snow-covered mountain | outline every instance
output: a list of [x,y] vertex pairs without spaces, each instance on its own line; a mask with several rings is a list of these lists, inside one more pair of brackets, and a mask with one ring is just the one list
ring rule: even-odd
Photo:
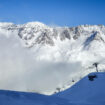
[[56,92],[64,90],[70,87],[82,78],[89,73],[94,71],[96,70],[93,64],[97,62],[98,64],[98,69],[102,72],[105,68],[104,64],[105,62],[105,26],[103,25],[83,25],[75,27],[51,27],[39,22],[30,22],[22,25],[18,25],[11,23],[0,23],[0,51],[1,49],[0,58],[0,72],[1,70],[0,79],[0,89],[16,90],[23,91],[28,91],[41,93],[46,94],[52,94]]

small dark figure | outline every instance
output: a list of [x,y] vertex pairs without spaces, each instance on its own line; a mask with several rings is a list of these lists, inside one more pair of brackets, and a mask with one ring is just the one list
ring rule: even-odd
[[98,64],[100,63],[95,63],[93,64],[96,68],[97,73],[98,71]]
[[93,78],[97,78],[97,75],[93,74],[94,75],[88,75],[89,80],[92,81],[95,79]]
[[73,79],[72,82],[75,82]]
[[60,92],[60,88],[58,88],[60,87],[56,88],[57,92]]

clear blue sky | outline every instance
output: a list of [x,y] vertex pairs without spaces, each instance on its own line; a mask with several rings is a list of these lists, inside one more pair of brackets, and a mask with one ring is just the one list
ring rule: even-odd
[[62,26],[74,26],[82,24],[104,24],[105,26],[105,0],[0,0],[0,21],[11,22],[15,22],[13,23],[20,24],[25,23],[31,21],[38,21],[42,22],[46,24],[54,24]]

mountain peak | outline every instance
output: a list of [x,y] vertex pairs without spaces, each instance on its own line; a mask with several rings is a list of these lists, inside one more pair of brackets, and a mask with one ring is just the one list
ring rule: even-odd
[[35,26],[45,27],[46,25],[40,22],[36,21],[37,22],[29,22],[25,24],[23,24],[27,27],[37,27]]
[[15,23],[4,22],[0,22],[0,27],[4,27],[13,26],[14,24]]

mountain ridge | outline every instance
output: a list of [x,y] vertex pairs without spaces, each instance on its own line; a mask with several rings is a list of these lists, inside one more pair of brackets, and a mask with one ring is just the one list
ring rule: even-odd
[[[92,65],[96,62],[100,63],[99,64],[98,69],[101,71],[105,69],[104,63],[105,63],[105,26],[101,25],[83,25],[75,27],[69,28],[71,27],[51,27],[38,22],[33,22],[25,24],[21,25],[18,25],[10,23],[0,23],[0,47],[1,51],[2,51],[0,56],[2,60],[3,64],[0,65],[0,70],[4,69],[3,73],[1,73],[1,77],[4,73],[7,77],[3,77],[4,83],[6,82],[6,78],[8,78],[9,82],[7,82],[11,84],[15,83],[14,87],[9,87],[9,89],[27,91],[33,91],[45,94],[52,94],[56,92],[64,90],[70,87],[78,81],[89,73],[92,72],[96,71],[95,67]],[[2,77],[1,80],[2,85],[0,88],[3,89],[7,87],[2,82]],[[11,77],[16,79],[16,80],[18,84],[11,80]],[[10,77],[8,77],[7,72],[8,70],[10,73],[13,72],[13,74],[10,74]],[[37,81],[41,80],[42,85],[40,87],[38,82]],[[22,84],[23,82],[22,89],[20,86],[20,79],[21,79]],[[54,83],[53,87],[52,85],[52,80]],[[7,68],[6,69],[5,65],[8,65]],[[19,79],[19,74],[22,77],[20,78]],[[36,89],[37,86],[41,88]],[[27,71],[31,71],[28,74]],[[33,85],[35,81],[35,85],[33,87]],[[15,74],[16,77],[14,77],[14,73]],[[41,75],[39,76],[37,78],[37,75]],[[43,79],[45,81],[42,83]],[[12,70],[13,67],[15,70]],[[24,77],[28,77],[27,79]],[[32,82],[31,86],[30,82]],[[15,69],[17,68],[20,70]],[[8,64],[12,65],[10,66]],[[26,82],[29,81],[29,83]],[[10,61],[7,60],[9,59]],[[23,70],[20,69],[22,68]]]

